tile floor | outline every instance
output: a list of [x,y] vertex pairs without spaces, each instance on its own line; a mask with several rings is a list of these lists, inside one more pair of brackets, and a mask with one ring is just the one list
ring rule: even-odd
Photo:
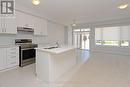
[[[91,53],[91,54],[88,60],[88,53],[87,51],[83,52],[84,51],[79,51],[78,54],[78,59],[77,66],[76,66],[66,74],[61,77],[56,83],[55,81],[55,87],[94,87],[130,87],[130,56],[116,55],[100,53]],[[37,79],[35,75],[35,65],[33,64],[34,65],[30,65],[23,68],[18,68],[4,72],[1,72],[0,75],[0,87],[48,87],[48,85]],[[60,85],[63,83],[64,83],[64,85]],[[50,87],[52,87],[51,85]],[[89,61],[86,61],[87,60]]]

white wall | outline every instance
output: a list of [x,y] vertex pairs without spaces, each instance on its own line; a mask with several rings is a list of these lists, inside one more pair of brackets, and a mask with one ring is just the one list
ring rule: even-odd
[[72,33],[73,35],[73,30],[71,26],[68,26],[68,45],[70,45],[70,46],[74,44],[72,42],[73,38],[71,37],[73,37]]
[[[52,21],[47,19],[48,23],[47,21],[48,32],[48,36],[35,36],[31,33],[21,33],[21,32],[16,35],[2,34],[0,34],[0,45],[13,44],[15,43],[15,39],[20,39],[18,38],[27,39],[32,39],[34,43],[39,43],[37,44],[42,43],[48,43],[56,41],[59,41],[61,43],[65,43],[65,29],[64,25],[56,23],[57,22]],[[39,13],[38,12],[33,10],[33,9],[26,8],[25,6],[22,6],[17,3],[16,4],[16,10],[18,10],[22,11],[26,13],[30,13],[28,14],[33,15],[43,18],[45,17]]]

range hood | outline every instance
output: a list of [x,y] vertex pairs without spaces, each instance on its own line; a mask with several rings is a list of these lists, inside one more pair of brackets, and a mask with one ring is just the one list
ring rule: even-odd
[[29,27],[17,27],[17,31],[30,32],[34,32],[34,29]]

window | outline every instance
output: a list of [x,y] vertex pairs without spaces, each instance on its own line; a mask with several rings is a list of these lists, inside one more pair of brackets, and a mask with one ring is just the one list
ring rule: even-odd
[[102,45],[102,29],[100,28],[96,28],[95,31],[95,37],[96,45]]
[[96,45],[102,45],[102,41],[100,40],[96,40]]
[[72,31],[76,32],[80,32],[80,29],[75,29]]
[[130,33],[129,35],[130,31],[130,26],[119,26],[117,27],[110,27],[96,28],[95,31],[95,44],[97,45],[112,46],[117,46],[128,47],[129,46],[130,38]]
[[130,46],[129,45],[129,41],[123,40],[121,42],[121,46],[126,47]]
[[114,46],[119,46],[119,41],[111,41],[105,40],[104,42],[103,40],[103,45]]
[[81,31],[83,31],[87,32],[88,31],[89,33],[90,29],[81,29]]

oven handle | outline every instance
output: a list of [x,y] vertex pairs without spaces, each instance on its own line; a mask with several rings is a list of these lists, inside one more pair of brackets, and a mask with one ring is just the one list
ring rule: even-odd
[[27,48],[25,49],[21,49],[22,51],[27,50],[31,50],[35,48]]

